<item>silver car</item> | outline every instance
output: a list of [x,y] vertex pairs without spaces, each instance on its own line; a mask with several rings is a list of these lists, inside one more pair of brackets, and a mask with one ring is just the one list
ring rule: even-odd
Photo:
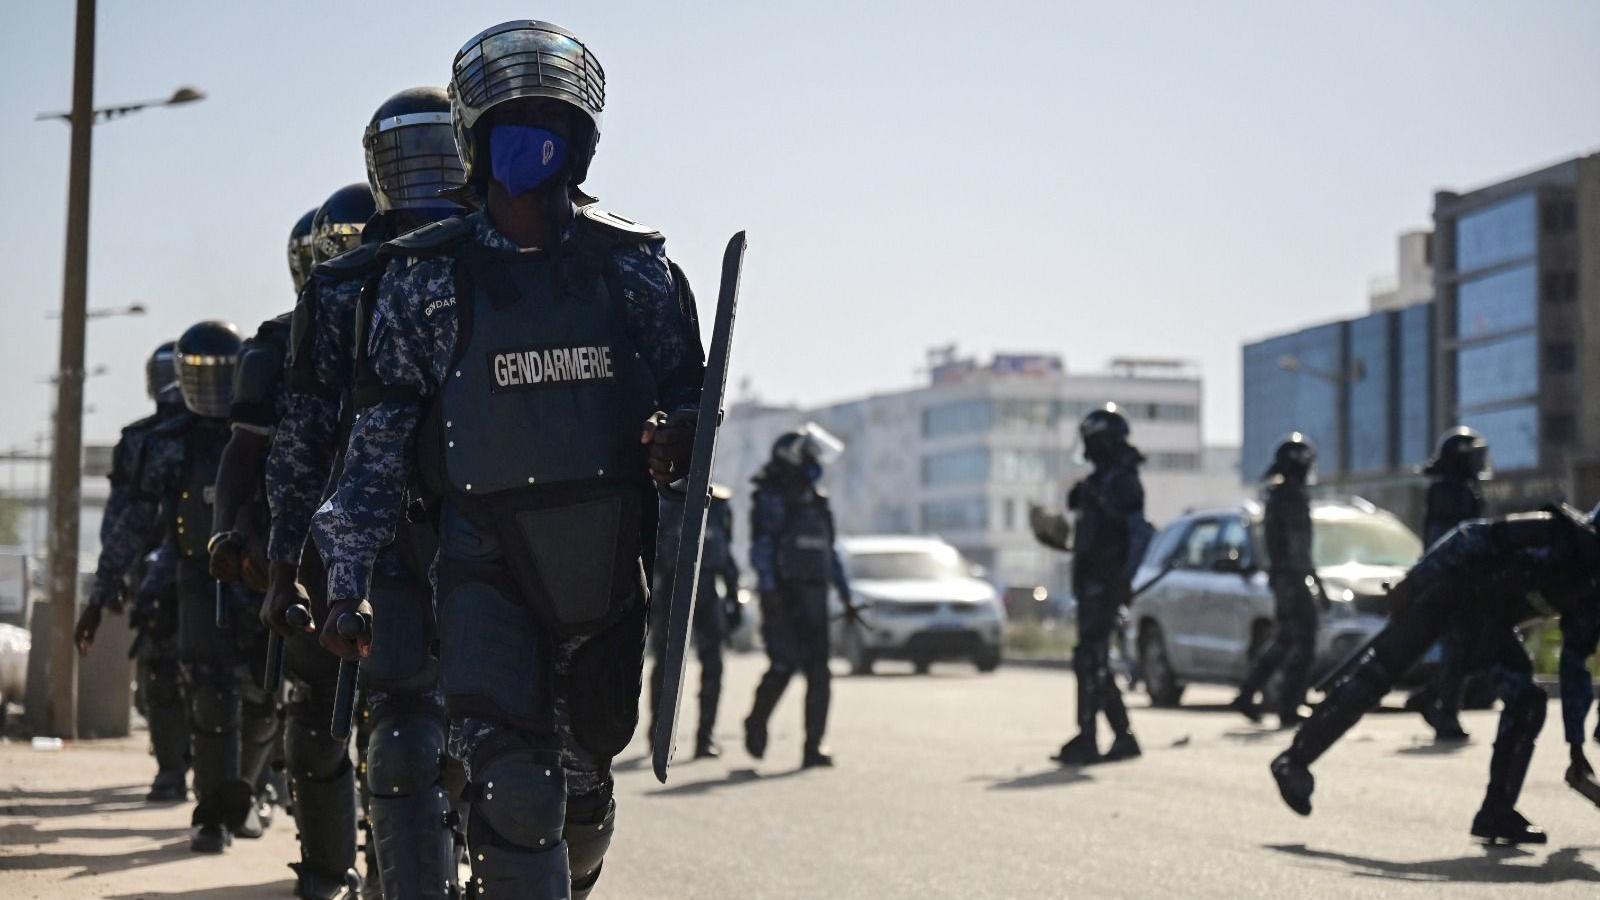
[[979,570],[964,559],[954,547],[937,538],[914,536],[865,536],[840,539],[839,546],[857,604],[865,607],[860,626],[841,618],[834,624],[833,645],[850,664],[854,674],[869,674],[878,659],[909,660],[918,673],[926,673],[934,661],[963,660],[974,662],[980,672],[993,672],[1000,664],[1004,615],[994,587],[977,577]]
[[[1274,604],[1266,577],[1261,505],[1252,502],[1236,507],[1197,511],[1185,515],[1158,533],[1134,582],[1138,588],[1169,568],[1168,573],[1135,600],[1128,616],[1144,678],[1154,706],[1178,706],[1186,684],[1193,682],[1236,684],[1243,680],[1255,655],[1264,648],[1272,633]],[[1313,502],[1313,561],[1328,596],[1319,624],[1312,674],[1314,680],[1345,659],[1384,626],[1388,615],[1384,583],[1398,580],[1423,552],[1422,541],[1395,516],[1359,498]]]

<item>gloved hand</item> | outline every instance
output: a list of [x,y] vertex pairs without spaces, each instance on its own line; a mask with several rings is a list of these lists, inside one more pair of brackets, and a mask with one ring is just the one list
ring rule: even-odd
[[725,630],[730,633],[740,628],[744,620],[744,608],[735,595],[724,599],[724,619]]
[[216,533],[210,539],[207,546],[209,557],[209,573],[214,578],[225,583],[238,582],[242,576],[245,552],[245,538],[240,532],[231,530]]
[[282,637],[291,637],[297,632],[285,619],[285,612],[293,605],[309,606],[309,597],[296,581],[297,569],[292,564],[274,562],[270,567],[268,585],[260,607],[259,617],[262,623]]
[[1069,550],[1069,544],[1071,529],[1066,517],[1058,513],[1049,512],[1039,506],[1030,504],[1029,511],[1029,520],[1030,528],[1037,541],[1046,546],[1061,550]]
[[74,641],[78,649],[80,656],[86,656],[91,648],[102,619],[102,610],[99,604],[90,603],[81,613],[74,630]]
[[1076,510],[1081,507],[1085,499],[1085,490],[1083,481],[1079,481],[1073,485],[1067,496],[1067,508],[1070,510]]
[[319,643],[330,652],[342,659],[356,659],[369,657],[371,653],[371,640],[352,641],[340,634],[338,628],[339,620],[346,614],[364,614],[370,619],[372,615],[372,606],[365,600],[341,599],[331,601],[328,613],[319,632]]
[[694,434],[699,412],[693,410],[681,410],[671,414],[657,412],[646,421],[640,442],[648,446],[648,464],[651,476],[658,486],[665,487],[687,476],[692,454]]

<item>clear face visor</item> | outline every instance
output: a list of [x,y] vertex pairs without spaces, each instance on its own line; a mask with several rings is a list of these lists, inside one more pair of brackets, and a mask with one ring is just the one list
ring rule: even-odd
[[844,441],[814,422],[808,422],[802,429],[803,439],[800,443],[803,449],[803,456],[813,459],[823,466],[830,466],[841,457],[845,449]]
[[366,141],[369,180],[379,210],[451,207],[457,204],[440,196],[441,192],[458,188],[465,184],[465,174],[458,153],[448,111],[407,114],[380,121],[368,133]]
[[1466,458],[1468,471],[1480,479],[1489,479],[1493,477],[1494,471],[1490,451],[1487,445],[1478,445],[1468,449]]

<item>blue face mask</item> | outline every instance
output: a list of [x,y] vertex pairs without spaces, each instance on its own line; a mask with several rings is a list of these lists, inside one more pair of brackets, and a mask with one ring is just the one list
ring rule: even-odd
[[498,125],[491,128],[490,143],[493,178],[503,186],[513,198],[538,188],[563,168],[566,158],[566,141],[547,129],[514,125]]

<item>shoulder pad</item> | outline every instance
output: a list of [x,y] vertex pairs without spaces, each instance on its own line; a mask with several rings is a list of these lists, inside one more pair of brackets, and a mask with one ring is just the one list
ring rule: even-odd
[[287,347],[293,311],[284,313],[262,322],[254,334],[246,341],[241,353],[265,346],[273,346],[281,349]]
[[198,417],[186,411],[164,421],[151,431],[151,435],[173,436],[183,434],[199,421]]
[[431,256],[442,254],[454,245],[470,237],[474,231],[464,215],[457,215],[422,226],[381,245],[381,254],[386,257]]
[[359,245],[344,253],[318,264],[313,270],[314,276],[338,280],[345,280],[365,274],[382,265],[381,251],[384,245],[380,243],[375,242]]
[[606,211],[595,205],[590,205],[579,208],[576,221],[601,235],[611,243],[615,244],[663,241],[664,237],[658,230]]
[[137,438],[144,432],[152,431],[165,420],[161,413],[153,413],[126,425],[120,430],[120,434],[126,438]]

